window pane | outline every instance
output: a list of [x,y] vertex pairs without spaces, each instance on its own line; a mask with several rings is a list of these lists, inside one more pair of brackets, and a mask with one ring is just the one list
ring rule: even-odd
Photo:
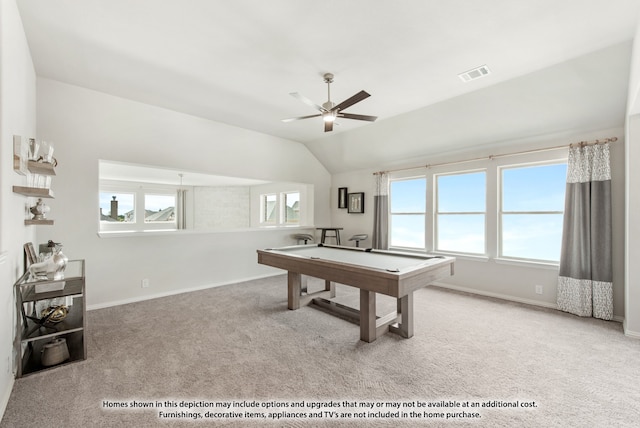
[[563,226],[563,214],[502,214],[502,256],[552,261],[559,261]]
[[299,223],[300,213],[300,207],[299,205],[300,195],[297,191],[293,193],[284,193],[284,202],[285,206],[284,215],[284,223]]
[[486,184],[485,172],[470,173],[450,175],[445,175],[437,176],[437,190],[438,212],[485,212],[486,200],[485,194]]
[[390,246],[395,247],[420,248],[425,248],[425,215],[391,215],[390,223]]
[[413,179],[394,181],[390,181],[390,209],[392,213],[423,213],[426,209],[426,178]]
[[175,222],[176,220],[175,201],[176,203],[175,195],[163,195],[145,194],[145,223],[152,222]]
[[270,195],[262,195],[262,210],[261,221],[264,223],[276,223],[276,203],[277,199],[275,193]]
[[100,221],[109,222],[122,222],[135,223],[135,199],[134,194],[130,193],[106,192],[100,192]]
[[530,212],[541,211],[563,211],[566,182],[567,164],[556,164],[521,168],[511,168],[502,170],[502,211],[526,211]]
[[437,250],[481,254],[485,253],[485,214],[439,214],[437,217]]

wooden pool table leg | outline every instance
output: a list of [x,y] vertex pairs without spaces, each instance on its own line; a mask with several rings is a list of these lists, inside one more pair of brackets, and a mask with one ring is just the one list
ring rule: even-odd
[[370,343],[376,340],[377,336],[376,321],[376,296],[374,292],[361,289],[360,292],[360,340]]
[[300,300],[302,284],[302,275],[299,273],[288,271],[288,309],[292,310],[296,310],[300,308]]
[[333,298],[336,297],[336,293],[335,284],[332,282],[328,280],[325,280],[325,291],[329,291],[329,298]]
[[397,299],[397,313],[401,315],[400,323],[396,326],[390,326],[391,331],[405,338],[409,338],[414,335],[413,322],[413,291],[407,295]]

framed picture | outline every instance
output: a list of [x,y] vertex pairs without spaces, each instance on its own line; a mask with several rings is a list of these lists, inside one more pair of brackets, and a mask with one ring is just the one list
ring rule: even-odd
[[338,208],[347,208],[347,188],[345,187],[340,187],[338,190]]
[[29,242],[25,244],[24,243],[25,261],[26,261],[25,265],[25,269],[32,264],[36,263],[37,261],[37,257],[33,244]]
[[356,193],[348,193],[348,213],[364,213],[364,192],[360,192]]
[[14,171],[21,175],[27,175],[28,171],[27,162],[28,164],[28,147],[22,140],[21,136],[15,135],[13,137],[14,148],[13,151],[14,167]]

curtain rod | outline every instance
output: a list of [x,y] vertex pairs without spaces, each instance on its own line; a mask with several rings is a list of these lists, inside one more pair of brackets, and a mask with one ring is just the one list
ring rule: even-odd
[[[555,150],[567,147],[566,145],[561,145],[552,147],[528,150],[503,154],[480,157],[459,161],[445,162],[432,164],[428,164],[420,166],[402,168],[391,170],[374,172],[373,175],[402,171],[425,168],[429,169],[433,167],[458,164],[472,162],[485,159],[492,160],[498,158],[513,156],[517,155],[534,153]],[[606,144],[604,143],[615,142],[619,139],[616,137],[610,137],[603,140],[598,139],[591,141],[581,141],[577,143],[572,143],[568,145],[569,148],[576,147],[583,147],[589,145]]]

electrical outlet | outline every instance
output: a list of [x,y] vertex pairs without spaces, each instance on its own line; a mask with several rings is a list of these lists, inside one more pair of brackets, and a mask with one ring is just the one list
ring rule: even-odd
[[146,279],[142,279],[141,283],[141,287],[144,288],[148,288],[150,284],[148,278],[144,278]]
[[535,285],[535,293],[538,294],[543,294],[543,286],[541,285]]

